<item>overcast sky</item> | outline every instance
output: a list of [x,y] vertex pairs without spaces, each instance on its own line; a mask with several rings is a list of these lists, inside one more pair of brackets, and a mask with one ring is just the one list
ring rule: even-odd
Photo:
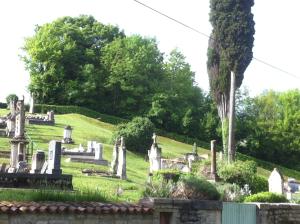
[[[24,43],[24,37],[33,36],[35,24],[41,25],[62,16],[77,16],[81,14],[93,15],[100,23],[118,25],[127,35],[134,34],[150,37],[155,37],[158,41],[160,50],[166,54],[176,47],[186,56],[187,62],[191,64],[192,70],[196,72],[196,80],[199,86],[206,90],[209,90],[206,68],[206,54],[208,39],[177,24],[143,7],[132,0],[12,0],[0,1],[0,25],[1,29],[0,42],[0,101],[4,100],[7,95],[11,93],[28,96],[26,89],[29,83],[29,75],[18,55],[22,54],[21,48]],[[299,58],[300,46],[299,42],[300,38],[299,26],[300,16],[298,12],[300,5],[300,0],[257,0],[253,9],[256,33],[253,51],[255,57],[291,73],[291,75],[286,74],[253,60],[246,71],[243,83],[250,91],[251,95],[256,95],[267,89],[272,89],[279,91],[296,88],[300,88],[300,62]],[[139,0],[146,4],[208,35],[211,31],[211,26],[208,19],[209,7],[209,0]]]

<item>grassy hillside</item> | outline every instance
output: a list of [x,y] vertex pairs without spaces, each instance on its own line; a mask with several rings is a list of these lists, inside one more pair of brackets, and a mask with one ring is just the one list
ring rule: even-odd
[[[62,158],[62,165],[63,173],[73,175],[73,185],[75,190],[84,192],[101,191],[107,196],[108,200],[135,201],[141,197],[141,191],[147,179],[147,175],[149,167],[149,163],[145,161],[145,156],[136,154],[127,150],[127,173],[128,179],[124,180],[95,176],[86,176],[81,173],[82,169],[91,168],[105,171],[109,167],[80,163],[69,163],[65,161],[65,157]],[[41,149],[47,153],[48,149],[48,142],[51,140],[62,140],[63,130],[66,125],[71,125],[73,129],[73,137],[75,144],[62,146],[69,148],[74,148],[81,144],[86,148],[88,139],[100,142],[104,144],[104,158],[111,162],[112,150],[112,145],[110,139],[116,126],[91,118],[77,114],[55,115],[56,122],[55,126],[30,125],[26,127],[27,133],[35,143],[34,150]],[[164,155],[162,156],[172,158],[177,157],[181,157],[186,153],[192,151],[192,145],[185,144],[165,137],[159,136],[158,141]],[[256,160],[260,166],[257,172],[267,177],[272,169],[279,166],[259,160]],[[300,180],[300,172],[287,169],[280,167],[281,171],[287,176],[293,176]],[[0,150],[9,150],[9,138],[0,138]],[[199,154],[209,154],[208,150],[202,148],[198,148]],[[115,194],[120,187],[124,191],[119,197]],[[245,160],[249,158],[239,154],[240,159]],[[1,162],[8,162],[8,159],[1,158]],[[0,114],[7,113],[5,110],[0,110]]]

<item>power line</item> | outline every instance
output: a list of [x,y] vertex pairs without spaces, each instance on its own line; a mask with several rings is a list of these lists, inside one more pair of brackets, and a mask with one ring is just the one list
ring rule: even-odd
[[[144,3],[137,0],[132,0],[135,2],[139,4],[144,7],[145,7],[158,14],[169,19],[170,20],[183,26],[207,38],[211,38],[210,35],[208,35],[202,32],[197,29],[190,26],[160,11],[149,6]],[[298,76],[285,70],[278,67],[260,59],[253,57],[253,59],[263,64],[272,68],[295,78],[300,79],[300,76]]]

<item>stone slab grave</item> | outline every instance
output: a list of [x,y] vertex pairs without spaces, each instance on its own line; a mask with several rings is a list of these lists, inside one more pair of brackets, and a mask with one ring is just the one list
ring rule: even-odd
[[54,111],[48,111],[46,115],[38,114],[31,114],[26,116],[26,120],[27,124],[45,125],[55,125]]
[[[97,141],[88,141],[88,147],[92,145],[94,147],[89,149],[91,150],[80,152],[79,149],[74,151],[70,151],[66,150],[61,154],[66,155],[70,158],[68,158],[65,160],[68,162],[73,162],[90,163],[100,165],[108,166],[108,161],[104,159],[103,158],[103,145],[100,143],[95,142]],[[92,142],[92,144],[89,143],[90,142]]]

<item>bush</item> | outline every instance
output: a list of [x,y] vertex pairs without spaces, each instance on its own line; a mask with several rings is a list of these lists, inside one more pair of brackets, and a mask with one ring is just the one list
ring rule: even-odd
[[256,163],[252,161],[236,161],[236,162],[229,164],[222,164],[217,167],[217,172],[219,177],[224,181],[232,184],[234,183],[242,187],[246,184],[249,184],[249,180],[251,180],[256,173]]
[[268,191],[268,182],[266,178],[262,176],[256,175],[255,175],[250,179],[249,184],[249,186],[252,194],[256,194],[256,193]]
[[260,202],[275,203],[279,203],[288,202],[288,200],[282,195],[277,194],[269,192],[260,192],[260,193],[248,196],[245,198],[244,202]]
[[172,195],[173,197],[178,198],[190,199],[211,200],[218,200],[220,199],[220,195],[215,186],[206,180],[192,175],[182,175],[177,183],[176,189],[174,191]]
[[155,128],[152,122],[147,118],[139,117],[135,117],[129,122],[125,124],[121,124],[117,126],[117,130],[114,134],[112,138],[112,142],[114,142],[117,136],[118,137],[123,136],[125,139],[126,149],[142,153],[146,153],[149,148],[150,150],[150,147],[152,143],[152,135],[155,129]]
[[18,96],[15,94],[10,94],[6,97],[6,101],[7,105],[9,105],[11,101],[18,101]]
[[156,179],[158,177],[163,179],[164,180],[168,182],[169,181],[174,181],[172,182],[176,183],[178,182],[181,175],[183,175],[183,173],[177,170],[167,169],[163,170],[160,170],[154,173],[153,178],[154,179]]
[[217,183],[216,184],[216,188],[218,191],[220,195],[220,199],[223,201],[228,202],[239,202],[243,201],[244,198],[242,194],[241,193],[241,189],[238,185],[234,184],[232,184],[219,182]]

